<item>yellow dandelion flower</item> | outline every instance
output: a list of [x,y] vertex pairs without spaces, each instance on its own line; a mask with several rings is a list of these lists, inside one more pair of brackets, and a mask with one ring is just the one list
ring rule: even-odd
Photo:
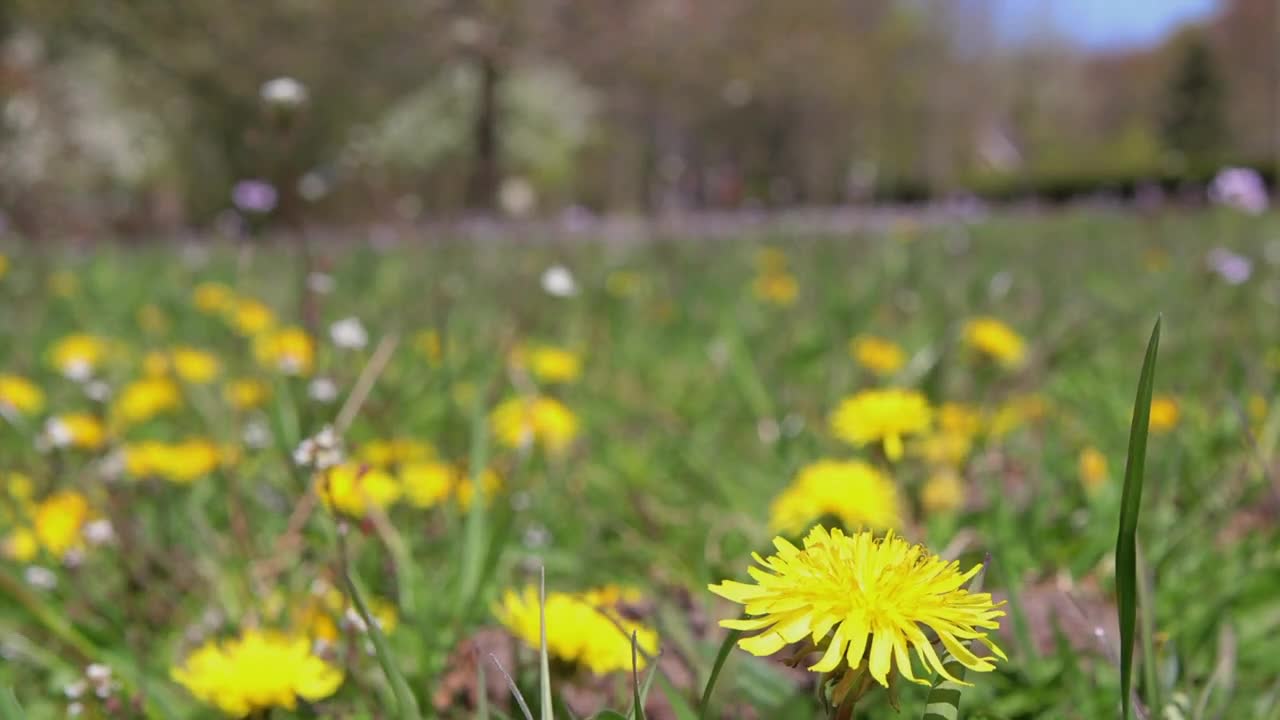
[[[654,630],[638,622],[623,617],[606,604],[593,602],[608,597],[604,594],[588,591],[584,593],[548,592],[544,603],[548,653],[557,659],[580,666],[598,675],[632,670],[632,649],[631,634],[635,633],[638,649],[636,664],[640,670],[647,666],[646,655],[652,657],[657,653],[658,637]],[[541,616],[537,589],[529,585],[519,592],[508,589],[494,612],[498,620],[527,646],[537,649],[541,643]]]
[[577,417],[564,405],[551,397],[511,398],[502,402],[491,414],[490,423],[499,441],[506,446],[514,448],[522,447],[536,442],[552,453],[564,452],[577,436],[579,423]]
[[942,404],[938,409],[937,417],[939,429],[945,432],[963,435],[973,438],[981,433],[983,420],[980,410],[970,405],[962,403],[949,401]]
[[154,377],[134,381],[123,388],[112,404],[112,419],[125,424],[134,424],[146,421],[162,413],[179,408],[183,404],[179,387],[169,379],[161,377]]
[[33,497],[35,489],[34,483],[28,474],[20,472],[10,472],[4,486],[5,493],[14,500],[19,501],[27,501]]
[[107,434],[106,429],[100,420],[94,415],[81,412],[59,414],[49,419],[47,427],[56,439],[56,444],[91,451],[99,450],[105,443]]
[[232,407],[238,410],[245,410],[257,408],[264,404],[271,394],[270,388],[264,381],[254,378],[238,378],[230,381],[225,387],[223,392],[224,398]]
[[527,362],[529,369],[536,379],[544,383],[571,383],[578,379],[581,373],[581,357],[576,353],[568,349],[547,345],[534,347],[527,355]]
[[268,330],[276,323],[274,312],[263,302],[251,298],[240,298],[234,300],[225,311],[230,322],[237,332],[243,336],[255,336]]
[[852,340],[849,347],[850,353],[859,365],[878,376],[888,376],[897,372],[906,364],[906,353],[897,343],[884,338],[868,335],[860,335]]
[[458,481],[458,471],[451,464],[436,461],[411,463],[402,467],[399,474],[407,501],[412,505],[419,508],[429,508],[441,504],[453,493]]
[[758,299],[764,302],[779,306],[788,306],[794,303],[798,295],[798,283],[794,276],[784,270],[765,272],[757,276],[753,283],[753,292]]
[[39,553],[39,542],[35,534],[30,528],[20,527],[9,533],[0,544],[0,552],[3,556],[20,563],[31,563]]
[[99,337],[82,333],[65,336],[50,348],[50,359],[53,366],[65,376],[80,380],[88,378],[104,361],[108,352],[107,341]]
[[224,284],[216,282],[201,282],[192,290],[192,301],[197,310],[206,314],[220,314],[231,310],[235,303],[235,294],[232,288]]
[[211,641],[196,650],[170,672],[173,680],[183,686],[197,699],[233,717],[244,717],[256,711],[266,711],[274,708],[295,709],[299,698],[314,702],[332,695],[344,681],[342,671],[312,654],[308,637],[267,631],[247,630],[237,637],[223,642]]
[[971,436],[955,432],[938,431],[924,435],[913,445],[912,452],[932,467],[959,467],[967,460],[972,448]]
[[1078,460],[1078,469],[1081,482],[1090,494],[1096,493],[1106,482],[1108,478],[1108,464],[1105,455],[1096,448],[1091,446],[1081,450]]
[[84,527],[92,518],[91,507],[83,494],[73,491],[61,491],[51,495],[36,505],[32,514],[31,529],[38,544],[53,556],[60,559],[66,556],[67,552],[84,547],[81,534]]
[[276,331],[268,332],[257,337],[254,344],[254,352],[259,363],[264,367],[290,375],[309,375],[313,368],[315,357],[315,343],[306,331],[297,327],[287,327]]
[[38,413],[45,407],[45,397],[43,391],[31,381],[21,376],[9,374],[0,374],[0,409],[10,408],[24,415],[32,415]]
[[815,521],[827,516],[835,517],[848,529],[891,529],[900,525],[900,513],[897,489],[889,478],[873,466],[863,461],[820,460],[803,467],[792,482],[773,502],[770,509],[770,524],[775,531],[797,533],[806,529]]
[[876,441],[882,442],[887,458],[896,461],[904,454],[903,437],[926,432],[930,428],[933,411],[924,395],[915,390],[884,389],[862,391],[842,401],[831,416],[830,423],[833,433],[842,440],[856,446],[863,446]]
[[385,508],[395,503],[401,497],[401,487],[392,476],[383,470],[349,462],[328,469],[320,480],[319,487],[320,497],[327,507],[354,517],[363,517],[371,507]]
[[1151,432],[1157,434],[1165,434],[1175,428],[1179,421],[1181,414],[1180,404],[1175,397],[1168,395],[1157,395],[1152,398],[1150,407],[1149,426]]
[[[478,479],[482,494],[486,500],[491,497],[502,488],[502,479],[492,468],[485,468],[480,473]],[[460,476],[455,489],[455,496],[461,509],[468,510],[475,494],[475,479]]]
[[958,661],[971,670],[985,672],[995,669],[990,659],[979,657],[969,650],[967,641],[978,640],[1002,660],[1006,657],[985,631],[998,629],[998,618],[1004,615],[988,593],[972,593],[961,587],[981,569],[980,564],[963,573],[957,561],[947,562],[891,533],[879,540],[869,531],[850,535],[816,525],[798,548],[780,536],[773,541],[778,553],[767,558],[755,557],[763,569],[751,568],[756,584],[727,581],[709,587],[713,593],[744,606],[748,619],[720,621],[722,627],[760,633],[739,640],[739,646],[757,657],[773,654],[789,644],[808,639],[825,648],[811,671],[829,673],[845,665],[854,672],[864,666],[874,680],[887,688],[891,671],[912,682],[927,684],[929,680],[915,677],[911,649],[928,674],[936,673],[959,683],[945,668],[934,646],[935,638]]
[[941,514],[953,512],[963,507],[965,500],[965,490],[962,478],[953,468],[943,468],[931,474],[924,485],[921,492],[921,505],[928,514]]
[[170,368],[169,358],[166,354],[160,351],[149,351],[143,358],[142,365],[142,369],[145,376],[154,378],[167,376]]
[[221,364],[215,355],[207,351],[190,347],[178,347],[169,352],[175,374],[183,381],[193,384],[207,384],[216,379],[221,370]]
[[144,441],[125,445],[124,450],[125,471],[131,476],[138,479],[151,478],[161,478],[180,485],[187,485],[210,474],[224,463],[225,457],[224,449],[206,438],[190,438],[174,443],[155,441]]
[[991,436],[999,438],[1028,423],[1040,420],[1045,416],[1048,410],[1048,403],[1042,396],[1035,394],[1027,394],[1014,397],[1005,402],[998,408],[989,421],[988,430]]
[[964,342],[972,349],[989,357],[1005,367],[1016,368],[1024,363],[1026,356],[1025,342],[1019,334],[1006,324],[994,317],[979,317],[971,320],[965,325],[963,333]]
[[415,438],[405,437],[370,440],[362,445],[357,453],[357,458],[367,464],[382,468],[409,463],[423,462],[436,457],[436,449],[429,443]]
[[434,328],[418,332],[413,338],[413,346],[428,362],[432,367],[437,366],[441,363],[443,355],[443,349],[439,333]]

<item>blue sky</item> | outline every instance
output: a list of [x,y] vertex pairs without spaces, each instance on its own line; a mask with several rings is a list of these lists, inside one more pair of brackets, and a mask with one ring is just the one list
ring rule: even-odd
[[998,0],[1001,24],[1007,36],[1017,38],[1044,26],[1048,18],[1056,30],[1089,47],[1098,48],[1116,48],[1148,45],[1156,42],[1185,22],[1210,15],[1218,5],[1217,0]]

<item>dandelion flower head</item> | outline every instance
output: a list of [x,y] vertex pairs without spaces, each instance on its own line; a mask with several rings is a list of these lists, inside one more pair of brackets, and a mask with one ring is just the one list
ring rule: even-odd
[[957,561],[947,562],[891,533],[880,539],[868,531],[851,535],[817,526],[807,534],[800,549],[781,537],[774,540],[778,553],[767,558],[754,557],[762,567],[749,570],[755,584],[727,581],[709,587],[715,594],[745,606],[746,619],[720,621],[722,627],[756,633],[739,641],[740,647],[756,656],[772,655],[790,644],[810,639],[822,652],[821,658],[808,669],[829,674],[845,664],[853,671],[864,667],[879,684],[888,687],[892,671],[915,683],[928,684],[928,680],[917,677],[913,665],[917,658],[927,674],[937,673],[959,683],[946,669],[933,643],[940,642],[945,650],[968,669],[983,672],[995,669],[991,658],[980,658],[968,649],[968,640],[980,641],[1000,660],[1006,657],[988,636],[1004,613],[988,593],[972,593],[963,587],[981,568],[981,564],[962,572]]
[[868,528],[887,529],[898,527],[900,522],[899,496],[893,482],[874,466],[859,460],[820,460],[802,468],[793,481],[773,502],[770,509],[771,527],[778,532],[799,533],[808,528],[812,522],[829,515],[837,519],[848,529]]
[[863,446],[873,442],[882,442],[887,457],[891,460],[899,460],[903,454],[903,437],[926,432],[932,424],[933,411],[924,395],[914,390],[894,389],[864,390],[843,400],[830,417],[831,428],[837,437],[855,446]]
[[243,717],[257,711],[274,708],[295,709],[298,699],[317,701],[332,695],[344,681],[342,671],[312,654],[310,640],[304,636],[249,630],[236,637],[223,642],[211,641],[196,650],[171,671],[171,677],[198,699],[233,717]]
[[1004,322],[992,317],[980,317],[970,320],[964,327],[963,336],[965,344],[974,350],[989,357],[1005,367],[1016,368],[1024,363],[1026,355],[1025,341],[1019,334]]
[[[598,675],[632,670],[632,649],[631,634],[635,633],[637,647],[636,666],[642,670],[646,664],[646,657],[657,653],[658,637],[654,630],[640,623],[621,616],[609,601],[619,596],[612,589],[597,589],[581,593],[549,592],[546,596],[545,608],[547,648],[550,655],[562,661],[579,665]],[[541,647],[541,616],[537,588],[528,585],[522,591],[508,590],[494,611],[499,621],[530,648]]]

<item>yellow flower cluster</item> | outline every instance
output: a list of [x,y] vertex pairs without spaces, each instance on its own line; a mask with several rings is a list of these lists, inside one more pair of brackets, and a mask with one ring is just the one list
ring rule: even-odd
[[173,443],[149,440],[125,445],[124,450],[125,469],[129,475],[136,479],[161,478],[177,484],[189,484],[211,473],[221,465],[230,463],[234,456],[207,439],[191,438]]
[[963,336],[965,344],[974,350],[994,360],[999,364],[1008,368],[1017,368],[1026,361],[1026,345],[1022,337],[1010,327],[998,319],[990,317],[979,317],[970,320],[964,327]]
[[21,562],[31,562],[42,548],[56,559],[63,559],[69,552],[83,547],[82,530],[93,517],[89,502],[83,494],[68,490],[56,492],[33,506],[29,505],[29,479],[16,494],[10,489],[11,498],[22,508],[23,513],[30,518],[30,527],[18,527],[6,537],[3,544],[4,555]]
[[897,343],[881,337],[869,335],[861,335],[851,340],[849,349],[851,355],[860,366],[874,374],[882,377],[891,375],[899,371],[906,364],[906,353]]
[[[598,675],[632,670],[632,633],[637,641],[636,666],[642,670],[647,665],[646,656],[651,657],[657,653],[658,637],[654,630],[638,622],[625,618],[617,612],[616,605],[622,600],[635,600],[635,595],[615,587],[605,587],[579,593],[551,592],[546,594],[545,609],[547,650],[550,655],[560,660],[578,665]],[[508,590],[494,612],[500,622],[528,646],[535,649],[541,647],[542,624],[538,591],[534,586],[527,586],[522,591]]]
[[24,415],[33,415],[42,411],[45,404],[45,397],[43,392],[36,384],[21,376],[10,374],[0,374],[0,410],[10,408]]
[[577,380],[581,373],[581,356],[572,350],[550,345],[537,345],[530,348],[517,348],[511,355],[510,362],[513,367],[527,369],[538,381],[546,384],[571,383]]
[[490,422],[496,436],[501,443],[509,447],[518,448],[536,443],[552,453],[560,453],[567,449],[578,434],[579,424],[577,416],[562,403],[556,399],[544,396],[510,398],[502,402],[491,414]]
[[113,402],[111,412],[112,420],[121,425],[133,425],[147,421],[163,413],[175,410],[182,406],[182,397],[180,387],[167,377],[153,377],[136,380],[123,387]]
[[247,630],[237,637],[222,642],[210,641],[195,651],[170,672],[173,680],[186,688],[193,696],[233,717],[244,717],[253,712],[279,708],[294,710],[299,699],[314,702],[332,695],[344,681],[342,671],[312,654],[310,640],[304,636],[265,631]]
[[[373,447],[379,451],[386,448],[418,448],[421,452],[410,453],[411,457],[381,463],[347,462],[328,469],[317,479],[320,497],[327,507],[353,517],[363,517],[373,508],[384,510],[405,498],[412,506],[425,509],[439,505],[451,497],[465,510],[474,497],[474,485],[461,469],[443,461],[425,459],[429,446],[410,439],[402,438],[389,441],[375,441],[364,446],[365,451]],[[486,467],[479,475],[481,488],[487,498],[502,487],[500,475]]]

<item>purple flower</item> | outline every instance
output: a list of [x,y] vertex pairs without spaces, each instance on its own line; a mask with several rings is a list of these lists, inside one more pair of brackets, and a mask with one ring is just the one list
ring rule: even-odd
[[1252,272],[1252,262],[1246,257],[1221,247],[1217,247],[1211,250],[1206,257],[1210,268],[1226,282],[1232,285],[1239,285],[1248,280]]
[[1209,189],[1209,196],[1213,202],[1235,208],[1250,214],[1260,214],[1268,208],[1268,196],[1266,187],[1260,175],[1255,171],[1248,168],[1229,167],[1220,171],[1215,177]]
[[232,191],[232,200],[234,205],[244,212],[266,214],[275,208],[278,198],[278,193],[274,186],[265,181],[257,179],[248,179],[236,183]]

